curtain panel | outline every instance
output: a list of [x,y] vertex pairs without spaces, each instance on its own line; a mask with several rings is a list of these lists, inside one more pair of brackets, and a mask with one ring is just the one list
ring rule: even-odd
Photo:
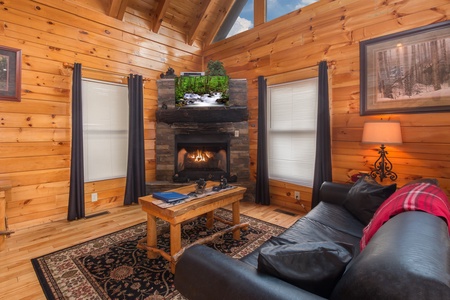
[[256,190],[256,195],[255,202],[265,205],[270,205],[269,181],[268,170],[268,162],[267,139],[267,129],[266,125],[267,113],[267,80],[262,76],[258,76],[258,131],[257,154],[257,167]]
[[136,75],[130,74],[128,83],[129,95],[129,123],[128,154],[127,175],[124,201],[124,205],[129,205],[133,203],[138,203],[138,198],[146,194],[145,173],[145,161],[144,138],[143,113],[143,79],[141,75]]
[[330,121],[329,106],[328,68],[326,60],[319,63],[319,77],[318,106],[317,128],[316,145],[316,151],[315,166],[312,195],[312,208],[319,204],[319,193],[320,187],[324,181],[332,181],[331,145]]
[[84,195],[84,171],[83,148],[83,131],[82,108],[82,87],[81,64],[75,62],[73,71],[72,94],[72,135],[71,156],[70,179],[69,199],[68,208],[68,215],[67,219],[70,221],[86,217],[85,216]]

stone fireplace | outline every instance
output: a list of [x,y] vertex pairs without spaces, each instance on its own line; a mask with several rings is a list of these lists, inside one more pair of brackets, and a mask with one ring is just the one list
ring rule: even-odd
[[230,105],[226,107],[209,107],[179,108],[175,107],[175,88],[173,79],[160,79],[158,83],[158,109],[156,115],[156,180],[161,181],[167,181],[172,182],[175,174],[180,178],[189,178],[190,182],[200,178],[219,181],[221,176],[237,178],[238,182],[246,182],[250,179],[249,166],[249,141],[247,95],[247,80],[230,80]]

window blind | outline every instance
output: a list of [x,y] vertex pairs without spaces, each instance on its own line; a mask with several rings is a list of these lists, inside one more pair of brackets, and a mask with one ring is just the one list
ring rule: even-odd
[[127,167],[128,141],[128,87],[124,85],[98,81],[83,79],[82,84],[83,136],[84,164],[84,174],[85,182],[95,181],[115,178],[126,177]]
[[268,142],[269,178],[293,183],[305,186],[312,187],[313,182],[316,140],[316,128],[318,93],[318,78],[311,78],[290,83],[271,86],[268,87]]

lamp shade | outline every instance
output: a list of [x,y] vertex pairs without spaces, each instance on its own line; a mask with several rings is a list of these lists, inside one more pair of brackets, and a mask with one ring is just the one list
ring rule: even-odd
[[396,121],[369,121],[365,122],[363,130],[362,143],[390,144],[401,144],[402,140],[400,122]]

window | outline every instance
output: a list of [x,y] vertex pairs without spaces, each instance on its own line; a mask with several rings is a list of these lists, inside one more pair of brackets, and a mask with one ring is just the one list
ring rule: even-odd
[[254,27],[254,19],[253,10],[254,12],[253,6],[254,0],[248,0],[235,22],[227,36],[228,37],[230,37],[242,32],[246,31]]
[[257,25],[263,22],[267,22],[291,12],[302,8],[318,1],[319,0],[297,0],[293,1],[277,0],[236,0],[230,10],[222,25],[214,38],[213,42],[217,42],[253,28],[256,20]]
[[287,14],[291,12],[302,8],[318,1],[319,0],[301,0],[293,1],[271,0],[266,0],[267,9],[266,18],[267,22]]
[[126,85],[83,79],[82,84],[83,135],[84,165],[84,177],[86,182],[102,180],[122,177],[126,177],[128,148],[128,88]]
[[254,0],[236,0],[229,12],[222,25],[214,38],[213,43],[235,35],[242,32],[246,31],[254,27],[253,15],[253,11]]
[[314,168],[315,160],[318,93],[318,77],[303,80],[285,84],[274,85],[268,87],[268,120],[267,124],[268,142],[269,178],[293,183],[309,187],[313,185]]

